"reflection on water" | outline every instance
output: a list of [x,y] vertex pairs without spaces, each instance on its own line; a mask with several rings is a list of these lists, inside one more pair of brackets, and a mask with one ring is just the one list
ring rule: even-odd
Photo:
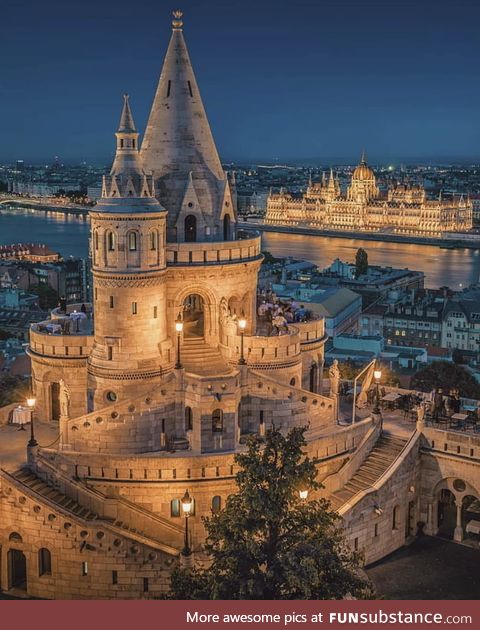
[[466,249],[445,250],[433,246],[396,243],[384,243],[373,241],[350,239],[336,239],[331,237],[265,232],[262,238],[263,248],[278,256],[294,256],[306,259],[316,264],[322,269],[328,266],[337,257],[345,261],[354,261],[357,249],[362,246],[368,253],[370,263],[401,268],[408,268],[425,272],[425,285],[429,287],[450,286],[453,290],[479,281],[480,273],[480,257],[478,251]]
[[[435,287],[445,285],[456,288],[480,281],[480,257],[478,251],[464,249],[452,250],[444,250],[433,246],[393,243],[347,239],[336,239],[331,237],[276,233],[263,233],[263,248],[278,256],[292,256],[306,259],[315,263],[321,268],[328,266],[337,256],[346,261],[354,261],[356,252],[359,247],[366,248],[371,264],[388,265],[395,267],[422,270],[426,273],[426,286]],[[45,243],[64,256],[86,257],[88,253],[89,221],[86,217],[24,209],[11,209],[0,206],[0,244],[9,244],[23,242]]]

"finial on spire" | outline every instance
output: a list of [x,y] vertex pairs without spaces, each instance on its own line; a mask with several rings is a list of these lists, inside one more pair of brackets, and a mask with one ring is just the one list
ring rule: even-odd
[[172,24],[173,30],[181,30],[183,26],[183,22],[182,17],[183,17],[183,13],[181,10],[177,9],[172,12],[173,17]]
[[366,154],[365,149],[362,150],[361,159],[361,164],[365,165],[367,164],[366,159]]

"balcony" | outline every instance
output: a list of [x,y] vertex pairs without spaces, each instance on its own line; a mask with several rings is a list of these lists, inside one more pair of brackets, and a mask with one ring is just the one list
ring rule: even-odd
[[210,242],[167,243],[167,265],[208,265],[229,264],[253,260],[260,259],[261,255],[261,238],[259,232],[246,232],[240,229],[237,234],[237,240],[228,241]]

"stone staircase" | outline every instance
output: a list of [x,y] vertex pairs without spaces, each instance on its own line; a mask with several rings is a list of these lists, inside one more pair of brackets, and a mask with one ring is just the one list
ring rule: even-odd
[[191,372],[203,376],[213,376],[219,374],[226,374],[232,371],[221,355],[218,349],[210,346],[205,342],[204,338],[198,337],[184,339],[181,350],[181,362],[187,372]]
[[97,515],[81,505],[77,502],[51,486],[31,472],[29,469],[24,468],[12,474],[15,480],[41,497],[55,504],[64,510],[79,518],[86,520],[93,520],[97,519]]
[[161,550],[165,551],[171,555],[177,555],[178,551],[172,546],[167,544],[157,536],[145,532],[119,519],[103,517],[99,516],[66,495],[62,493],[38,477],[27,468],[23,468],[14,473],[8,473],[9,477],[14,479],[17,485],[28,495],[32,497],[38,496],[39,503],[43,499],[50,501],[69,514],[74,517],[88,521],[94,521],[102,527],[106,526],[132,540],[146,544]]
[[395,461],[407,442],[408,440],[386,434],[382,434],[379,438],[374,447],[352,478],[339,490],[333,493],[328,497],[331,503],[332,508],[337,511],[355,495],[359,492],[369,489],[385,472],[390,465]]

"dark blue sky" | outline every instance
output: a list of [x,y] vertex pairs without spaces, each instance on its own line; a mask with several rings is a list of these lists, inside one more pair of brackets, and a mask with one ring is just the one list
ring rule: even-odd
[[[178,5],[184,10],[185,35],[217,144],[223,159],[353,158],[365,147],[370,159],[393,161],[410,157],[455,158],[480,157],[480,2],[476,0],[434,1],[322,0],[185,0]],[[172,0],[2,0],[0,12],[0,107],[2,124],[0,159],[50,160],[55,154],[65,161],[108,160],[114,144],[112,134],[118,121],[122,93],[128,90],[138,127],[143,131],[170,34]]]

